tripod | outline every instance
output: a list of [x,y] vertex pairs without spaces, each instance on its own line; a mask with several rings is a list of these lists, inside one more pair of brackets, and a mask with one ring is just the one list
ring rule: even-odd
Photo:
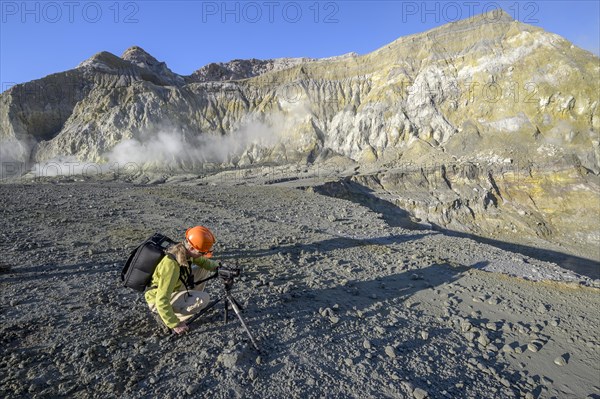
[[241,311],[243,308],[232,295],[230,291],[233,287],[234,277],[231,273],[227,272],[222,274],[218,272],[207,278],[198,281],[194,284],[199,284],[220,276],[224,284],[224,293],[218,298],[213,300],[203,309],[188,320],[185,324],[188,326],[212,308],[218,303],[222,301],[224,302],[224,323],[227,323],[228,319],[229,305],[231,307],[240,321],[254,348],[259,352],[259,348],[244,321],[241,315]]

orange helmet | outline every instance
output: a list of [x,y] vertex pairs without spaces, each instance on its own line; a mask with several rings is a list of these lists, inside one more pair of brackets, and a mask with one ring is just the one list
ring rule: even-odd
[[211,251],[213,245],[216,241],[215,237],[209,229],[203,226],[195,226],[187,230],[185,235],[187,243],[193,248],[200,252],[205,253],[205,256],[209,256],[212,254]]

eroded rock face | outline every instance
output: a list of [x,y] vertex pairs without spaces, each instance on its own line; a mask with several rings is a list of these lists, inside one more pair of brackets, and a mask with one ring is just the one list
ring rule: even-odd
[[[275,162],[276,164],[319,162],[333,156],[342,156],[373,168],[396,168],[400,165],[437,164],[442,186],[421,188],[415,199],[406,194],[404,183],[387,174],[388,192],[404,192],[395,202],[419,219],[492,237],[499,229],[512,235],[513,230],[550,240],[571,236],[572,241],[599,242],[597,229],[590,227],[579,237],[586,212],[595,210],[579,203],[598,204],[598,187],[592,178],[600,174],[600,115],[597,82],[600,81],[599,57],[577,48],[561,37],[515,21],[504,13],[492,12],[403,38],[362,57],[354,54],[315,61],[314,59],[236,60],[224,64],[209,64],[189,76],[180,76],[137,46],[129,49],[120,58],[104,51],[85,61],[75,69],[16,86],[0,95],[0,139],[3,140],[2,161],[43,162],[60,156],[72,156],[80,160],[109,163],[133,162],[149,168],[185,166],[187,171],[208,162],[223,166],[246,166]],[[513,166],[513,171],[484,173],[475,183],[464,177],[449,177],[450,164]],[[514,165],[530,165],[535,172],[517,185],[504,177],[514,172]]]

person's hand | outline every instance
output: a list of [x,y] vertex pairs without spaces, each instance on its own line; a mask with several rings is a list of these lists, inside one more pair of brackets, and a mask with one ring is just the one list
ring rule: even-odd
[[183,334],[189,331],[189,327],[184,323],[180,323],[180,324],[173,328],[174,333],[178,335]]

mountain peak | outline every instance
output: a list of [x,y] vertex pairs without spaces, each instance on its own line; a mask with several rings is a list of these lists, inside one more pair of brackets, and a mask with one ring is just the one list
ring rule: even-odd
[[95,54],[89,58],[80,63],[76,68],[85,67],[92,67],[102,69],[113,69],[126,66],[126,63],[122,59],[111,53],[106,51],[102,51]]
[[172,72],[167,66],[165,62],[158,61],[157,59],[140,47],[135,45],[130,47],[121,55],[121,59],[129,62],[139,67],[150,71],[156,75],[163,84],[172,84],[176,85],[184,83],[184,79],[180,76]]
[[138,46],[130,46],[121,56],[121,58],[142,67],[146,67],[156,65],[160,63],[159,61],[147,52],[142,48]]
[[478,17],[485,20],[489,22],[510,22],[514,21],[514,18],[502,8],[495,8],[484,13],[474,16],[476,18]]

